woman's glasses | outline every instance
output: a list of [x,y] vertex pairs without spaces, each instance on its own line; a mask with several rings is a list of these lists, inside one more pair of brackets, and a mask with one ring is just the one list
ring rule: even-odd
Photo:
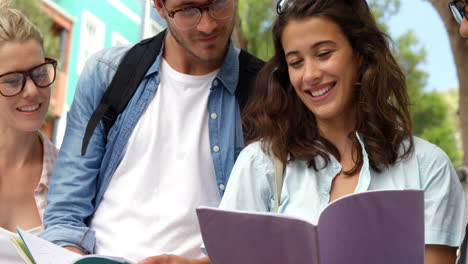
[[28,75],[36,86],[40,88],[48,87],[55,81],[57,61],[50,58],[46,58],[45,62],[26,71],[20,72],[12,72],[0,75],[0,93],[2,96],[9,97],[14,96],[22,92],[25,86]]
[[276,10],[278,14],[282,14],[286,9],[288,9],[289,6],[291,6],[293,1],[291,0],[287,1],[289,0],[279,0],[277,3]]
[[467,4],[460,0],[455,0],[450,2],[449,3],[449,7],[455,20],[460,24],[462,23],[463,18],[468,19],[468,4]]

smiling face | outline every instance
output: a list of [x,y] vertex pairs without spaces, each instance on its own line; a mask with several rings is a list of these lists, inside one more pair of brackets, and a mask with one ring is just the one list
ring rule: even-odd
[[342,32],[338,25],[323,17],[311,17],[311,18],[291,20],[285,27],[281,37],[281,41],[284,51],[291,83],[300,99],[315,116],[319,126],[324,122],[342,120],[348,122],[354,118],[354,108],[353,99],[354,89],[353,84],[357,82],[358,61],[346,37]]
[[[51,92],[50,87],[38,88],[28,76],[23,92],[11,97],[5,97],[0,95],[0,127],[5,128],[10,128],[17,131],[30,132],[37,131],[41,126],[45,118],[48,109]],[[41,45],[35,40],[29,40],[25,42],[8,42],[0,46],[0,75],[11,72],[26,71],[45,62],[43,51]]]
[[168,16],[166,9],[169,11],[210,2],[206,0],[165,0],[164,5],[158,0],[154,0],[155,5],[161,17],[166,19],[169,31],[168,38],[173,38],[174,42],[173,48],[178,50],[178,56],[184,56],[205,62],[213,62],[218,63],[223,60],[227,47],[228,42],[234,27],[235,11],[233,0],[219,0],[218,6],[222,2],[226,12],[230,14],[226,19],[214,19],[206,8],[202,11],[199,23],[191,29],[179,29],[174,22],[174,20]]

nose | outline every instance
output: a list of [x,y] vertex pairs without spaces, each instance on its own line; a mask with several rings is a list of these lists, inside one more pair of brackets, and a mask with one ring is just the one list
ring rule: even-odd
[[217,25],[217,21],[211,16],[208,9],[206,8],[201,11],[201,17],[199,22],[197,26],[197,30],[203,33],[208,34],[212,33],[214,29],[215,29]]
[[303,82],[309,85],[315,85],[320,83],[323,75],[322,71],[319,66],[318,63],[315,63],[311,60],[307,60],[306,58],[305,62],[305,66],[303,68]]
[[[39,93],[39,89],[42,89],[36,86],[36,85],[29,76],[28,76],[26,80],[25,86],[21,94],[24,98],[34,97],[38,95]],[[46,89],[45,87],[44,89]]]

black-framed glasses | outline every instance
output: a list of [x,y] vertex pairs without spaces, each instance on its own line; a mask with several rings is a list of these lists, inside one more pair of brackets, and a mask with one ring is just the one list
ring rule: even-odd
[[228,18],[232,16],[233,12],[233,5],[232,0],[211,0],[205,3],[182,6],[169,11],[167,9],[162,0],[161,2],[165,9],[168,14],[168,16],[172,18],[175,24],[178,28],[182,30],[186,30],[191,29],[197,26],[200,21],[203,10],[208,9],[210,16],[214,19],[219,20],[223,20]]
[[2,96],[9,97],[14,96],[22,92],[25,86],[28,75],[36,86],[40,88],[48,87],[55,81],[57,61],[53,59],[49,58],[45,58],[45,62],[30,69],[26,71],[18,72],[11,72],[0,75],[0,93]]
[[449,2],[449,7],[455,20],[457,21],[457,23],[461,24],[463,20],[463,18],[468,19],[468,4],[460,0],[456,0]]

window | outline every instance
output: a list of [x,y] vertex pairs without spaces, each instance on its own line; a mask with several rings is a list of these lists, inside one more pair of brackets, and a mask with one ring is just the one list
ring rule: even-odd
[[122,46],[130,44],[130,41],[129,41],[120,34],[117,32],[112,32],[112,40],[111,45],[114,46]]
[[80,41],[78,55],[77,73],[80,75],[85,64],[87,59],[92,55],[98,51],[104,48],[105,28],[104,22],[99,19],[93,14],[87,10],[83,10],[82,15],[81,27],[80,32]]

